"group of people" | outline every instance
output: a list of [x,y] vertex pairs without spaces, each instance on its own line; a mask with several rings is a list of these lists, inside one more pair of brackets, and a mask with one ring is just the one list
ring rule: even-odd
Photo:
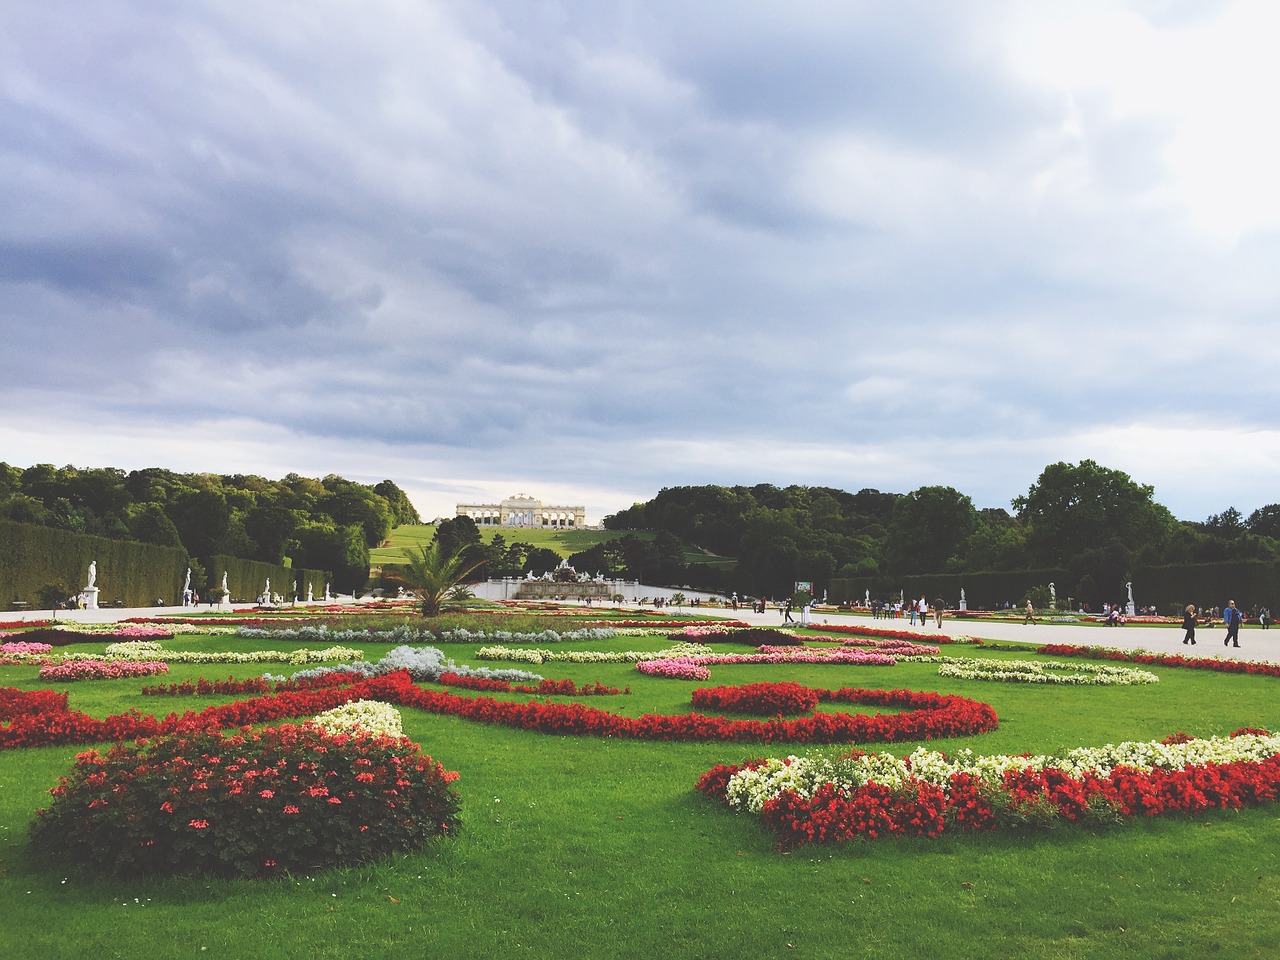
[[946,602],[941,598],[936,598],[931,606],[923,596],[917,600],[903,600],[888,602],[875,599],[871,601],[870,606],[873,619],[891,619],[908,618],[910,625],[914,626],[918,622],[922,626],[932,617],[937,627],[941,627]]
[[[1227,631],[1223,641],[1224,645],[1239,648],[1239,629],[1247,618],[1237,606],[1234,600],[1229,600],[1227,606],[1221,610],[1221,619]],[[1185,632],[1183,643],[1196,645],[1195,632],[1201,616],[1194,604],[1190,604],[1185,608],[1182,626]],[[1269,629],[1272,620],[1269,608],[1263,607],[1257,609],[1255,617],[1263,629]],[[1214,615],[1215,611],[1209,611],[1209,620],[1218,619]]]

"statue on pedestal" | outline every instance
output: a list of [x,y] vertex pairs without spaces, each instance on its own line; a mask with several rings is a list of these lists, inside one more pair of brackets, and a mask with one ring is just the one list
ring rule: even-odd
[[90,562],[88,569],[86,588],[86,590],[95,586],[96,582],[97,568],[96,560]]

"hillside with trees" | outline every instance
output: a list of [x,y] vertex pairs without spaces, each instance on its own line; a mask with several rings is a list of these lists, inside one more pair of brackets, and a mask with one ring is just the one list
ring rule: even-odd
[[902,495],[864,488],[855,494],[829,487],[691,486],[663,489],[657,496],[604,519],[607,529],[656,531],[737,560],[737,570],[727,578],[721,570],[702,582],[697,567],[687,567],[676,581],[723,590],[727,585],[745,595],[788,595],[795,581],[812,581],[819,597],[834,579],[854,579],[886,589],[905,576],[1050,569],[1060,571],[1062,593],[1095,605],[1125,596],[1124,584],[1138,567],[1277,560],[1280,556],[1280,505],[1267,505],[1246,516],[1232,507],[1201,522],[1179,520],[1155,500],[1153,487],[1137,483],[1123,472],[1088,461],[1048,465],[1025,495],[1015,498],[1010,509],[975,507],[970,497],[948,486],[926,486]]
[[417,512],[402,490],[390,479],[369,487],[331,474],[320,480],[290,474],[277,481],[251,475],[182,474],[156,467],[127,472],[114,468],[82,468],[41,464],[23,469],[0,462],[0,519],[108,538],[183,548],[191,559],[197,585],[205,583],[204,562],[217,555],[333,572],[335,586],[347,590],[363,588],[369,572],[369,550],[384,541],[395,525],[421,522]]

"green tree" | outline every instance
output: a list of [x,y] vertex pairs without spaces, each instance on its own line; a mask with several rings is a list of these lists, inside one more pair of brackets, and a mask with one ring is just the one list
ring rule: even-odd
[[165,546],[183,547],[179,531],[157,503],[146,503],[137,508],[129,523],[129,531],[134,540]]
[[1048,566],[1060,566],[1089,551],[1103,547],[1114,539],[1133,548],[1146,545],[1158,546],[1166,542],[1176,522],[1166,508],[1153,501],[1154,487],[1138,484],[1123,472],[1103,467],[1091,460],[1082,460],[1078,466],[1062,462],[1047,467],[1025,496],[1016,498],[1013,503],[1019,517],[1027,526],[1027,546],[1035,563]]
[[437,540],[416,549],[406,549],[402,552],[407,562],[396,570],[396,575],[420,600],[423,617],[437,617],[445,597],[456,587],[463,583],[466,577],[482,563],[483,559],[465,557],[463,553],[447,551]]
[[888,531],[886,558],[895,573],[940,573],[950,558],[958,556],[964,543],[977,526],[978,516],[970,498],[947,486],[926,486],[898,499],[894,505]]

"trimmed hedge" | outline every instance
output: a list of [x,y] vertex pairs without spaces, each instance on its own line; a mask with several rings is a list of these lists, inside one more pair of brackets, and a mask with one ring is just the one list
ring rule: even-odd
[[306,599],[308,585],[312,586],[313,596],[318,599],[323,597],[326,582],[331,582],[331,572],[296,568],[216,554],[205,564],[209,574],[208,588],[202,593],[202,599],[213,589],[221,589],[222,573],[226,571],[229,590],[234,601],[252,601],[262,594],[269,577],[273,592],[287,599],[293,599],[295,582],[298,588],[298,599]]
[[186,552],[182,549],[86,535],[43,526],[0,520],[0,604],[7,606],[20,600],[36,608],[41,587],[58,584],[69,595],[75,595],[85,586],[89,564],[96,561],[100,606],[117,602],[130,607],[153,605],[160,598],[167,604],[180,602],[180,594],[188,563]]
[[1167,614],[1182,610],[1188,603],[1201,607],[1223,607],[1233,598],[1239,607],[1246,610],[1256,606],[1266,606],[1274,610],[1280,602],[1280,562],[1252,560],[1196,564],[1187,564],[1135,567],[1132,578],[1135,601],[1141,606],[1154,605],[1159,612]]

